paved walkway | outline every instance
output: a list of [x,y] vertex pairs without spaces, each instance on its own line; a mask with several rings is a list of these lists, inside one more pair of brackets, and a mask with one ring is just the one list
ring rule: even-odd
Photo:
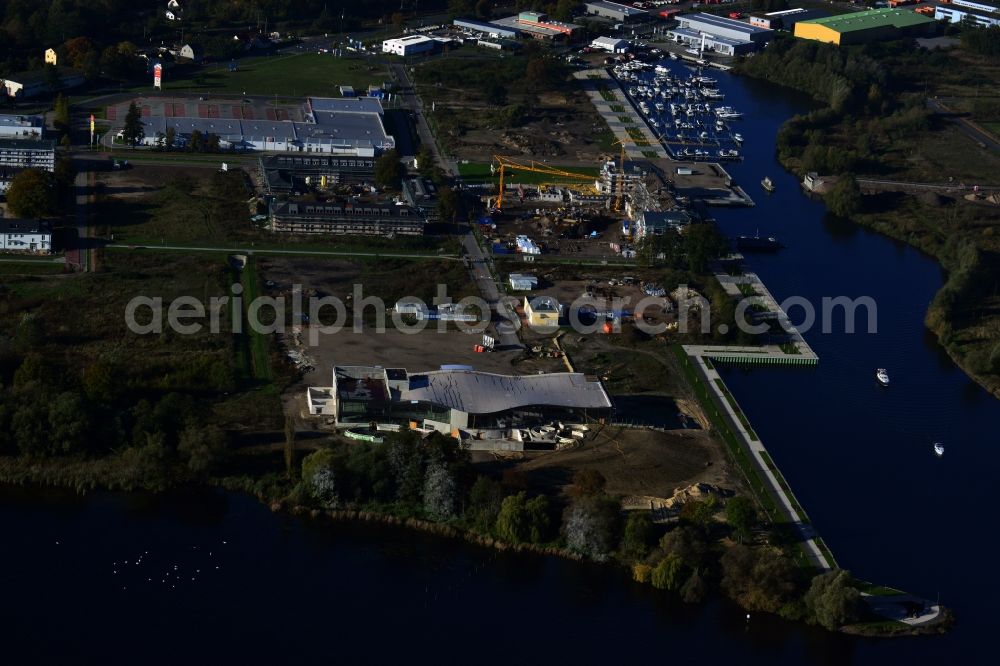
[[[616,139],[624,143],[627,156],[640,159],[646,158],[644,152],[656,153],[655,157],[661,159],[671,159],[660,141],[628,99],[616,80],[603,69],[588,69],[574,72],[574,77],[580,80],[587,95],[597,110],[614,134]],[[628,126],[633,127],[639,131],[649,145],[641,146],[626,130],[627,125],[619,119],[624,116],[632,118]],[[602,89],[610,92],[615,97],[614,101],[606,100],[602,94]],[[612,111],[612,105],[620,105],[625,112]]]
[[[876,596],[863,594],[863,599],[867,602],[874,613],[885,618],[899,621],[912,627],[919,627],[935,623],[941,618],[941,606],[937,604],[931,604],[920,598],[906,594],[887,596]],[[918,614],[914,616],[910,615],[912,609],[920,608]]]
[[775,473],[772,472],[764,457],[767,453],[763,443],[743,425],[734,408],[735,398],[730,403],[719,384],[722,380],[717,371],[707,365],[703,357],[699,355],[690,355],[689,358],[711,392],[714,404],[721,408],[729,426],[740,439],[741,444],[748,453],[761,479],[767,484],[769,492],[775,500],[786,521],[792,524],[800,534],[808,557],[817,569],[830,570],[834,565],[821,550],[816,540],[817,536],[812,526],[807,521],[807,517],[796,509],[798,502],[794,502],[791,493],[784,490]]

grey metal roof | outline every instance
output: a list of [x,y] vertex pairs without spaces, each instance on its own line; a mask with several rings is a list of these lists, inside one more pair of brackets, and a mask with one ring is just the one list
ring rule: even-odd
[[309,97],[308,102],[313,112],[367,113],[376,113],[380,115],[384,112],[379,98],[369,97],[328,98],[314,97]]
[[537,375],[512,376],[472,371],[441,370],[409,375],[409,387],[400,393],[400,401],[423,401],[472,414],[489,414],[520,407],[535,406],[598,409],[611,407],[610,399],[599,381],[588,381],[582,373],[553,373]]
[[649,13],[645,10],[639,9],[634,7],[602,0],[584,3],[586,7],[600,8],[605,10],[619,12],[626,16],[632,17]]
[[[683,22],[689,22],[691,25],[698,26],[721,28],[741,32],[748,34],[772,33],[774,31],[767,29],[753,26],[748,23],[738,20],[709,14],[699,13],[694,14],[683,15],[677,18]],[[709,28],[705,32],[712,32]]]
[[40,220],[20,219],[14,219],[9,218],[5,219],[0,219],[0,233],[6,234],[11,233],[29,234],[48,233],[49,229],[47,225]]

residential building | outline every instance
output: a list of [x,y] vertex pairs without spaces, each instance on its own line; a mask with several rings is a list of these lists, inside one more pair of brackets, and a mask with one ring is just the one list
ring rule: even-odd
[[0,194],[6,192],[14,176],[21,171],[31,168],[53,172],[55,164],[55,141],[46,139],[12,139],[0,138]]
[[423,235],[426,220],[420,212],[408,206],[386,202],[357,202],[353,201],[309,202],[279,201],[270,205],[270,229],[275,232],[303,234],[358,235],[392,236],[397,235]]
[[402,183],[402,190],[403,196],[408,205],[424,212],[427,216],[429,221],[435,221],[438,217],[436,190],[435,185],[425,178],[419,176],[410,178],[405,178]]
[[635,185],[644,179],[648,171],[648,163],[629,160],[625,160],[622,169],[617,161],[608,160],[602,165],[599,179],[595,183],[598,192],[607,195],[614,195],[618,193],[620,188],[626,194],[631,193]]
[[45,64],[52,65],[54,66],[58,64],[58,56],[56,51],[52,48],[47,48],[44,53],[44,60]]
[[977,8],[958,6],[953,6],[956,2],[951,5],[939,5],[935,6],[934,15],[934,19],[947,21],[950,23],[959,23],[966,22],[973,23],[981,27],[991,27],[1000,25],[1000,14],[995,11],[984,11]]
[[508,278],[512,289],[516,291],[530,291],[536,289],[538,285],[538,278],[533,275],[511,273]]
[[35,220],[0,219],[0,251],[42,254],[49,254],[52,249],[52,235],[51,230],[45,223]]
[[523,303],[525,318],[529,326],[536,328],[558,328],[561,311],[561,306],[555,298],[545,295],[531,297],[525,297]]
[[612,406],[610,398],[600,382],[578,373],[550,373],[531,375],[503,375],[476,371],[469,366],[447,366],[427,372],[411,372],[403,368],[387,368],[363,366],[336,366],[332,372],[332,388],[309,389],[308,398],[310,413],[332,415],[340,425],[379,423],[399,424],[409,428],[441,432],[463,440],[490,436],[490,430],[506,434],[513,428],[529,428],[554,422],[573,423],[602,422],[611,415]]
[[55,87],[50,83],[47,73],[43,70],[38,70],[13,74],[1,81],[7,96],[19,99],[27,99],[58,90],[70,89],[82,85],[85,81],[83,73],[69,68],[57,67],[58,76]]
[[650,20],[651,16],[648,11],[631,6],[614,2],[602,1],[596,1],[594,2],[584,2],[584,8],[587,15],[601,17],[623,24],[636,23]]
[[452,24],[460,28],[492,37],[496,39],[516,39],[520,33],[517,29],[504,27],[496,24],[468,19],[455,19]]
[[794,27],[794,37],[839,45],[853,45],[908,36],[923,36],[931,34],[936,30],[938,25],[934,19],[907,9],[893,9],[877,9],[797,22]]
[[366,157],[314,154],[308,155],[293,153],[263,155],[258,159],[259,168],[268,192],[281,193],[305,189],[310,186],[317,186],[322,188],[333,187],[341,185],[370,183],[374,181],[375,157]]
[[599,37],[591,42],[591,48],[602,50],[615,54],[625,53],[629,48],[629,42],[625,40],[609,37]]
[[634,237],[637,241],[650,236],[661,236],[669,232],[678,232],[691,221],[689,214],[681,209],[673,211],[642,211],[635,217],[634,232]]
[[168,0],[164,15],[167,20],[174,21],[181,21],[183,17],[183,9],[177,0]]
[[44,133],[44,122],[41,117],[35,116],[16,114],[0,114],[0,138],[21,139],[34,139],[41,138]]
[[200,63],[203,58],[203,51],[200,46],[189,44],[183,44],[174,55],[178,61],[185,62]]
[[751,53],[762,48],[773,37],[773,30],[758,27],[742,21],[709,14],[697,13],[677,16],[678,26],[667,33],[674,40],[697,48],[715,52],[727,56],[735,56]]
[[408,56],[417,54],[430,52],[436,48],[437,42],[433,39],[424,35],[410,35],[404,37],[386,40],[382,42],[382,49],[384,53],[389,53],[401,56]]

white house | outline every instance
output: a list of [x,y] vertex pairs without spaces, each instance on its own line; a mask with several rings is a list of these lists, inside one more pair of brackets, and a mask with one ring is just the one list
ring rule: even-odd
[[166,19],[172,21],[181,21],[183,16],[183,10],[178,1],[179,0],[169,0],[164,14]]
[[396,55],[405,56],[428,52],[434,49],[437,43],[435,40],[424,35],[409,35],[409,36],[382,41],[383,53],[391,53]]
[[197,63],[201,61],[203,56],[201,47],[189,44],[185,44],[176,52],[175,57],[179,60]]
[[628,41],[610,37],[599,37],[591,42],[590,46],[594,49],[604,50],[610,53],[617,54],[623,53],[627,51],[629,47]]
[[[14,73],[8,78],[2,80],[2,87],[8,96],[23,99],[30,98],[50,92],[54,89],[43,70],[36,70],[29,72]],[[83,73],[72,69],[59,67],[56,89],[65,89],[72,88],[82,85],[85,81]],[[4,92],[0,89],[0,95]]]
[[509,282],[513,290],[518,291],[529,291],[537,288],[538,284],[538,278],[532,275],[513,273],[509,275]]
[[10,219],[0,219],[0,251],[46,254],[51,252],[52,235],[50,229],[42,223],[38,221]]

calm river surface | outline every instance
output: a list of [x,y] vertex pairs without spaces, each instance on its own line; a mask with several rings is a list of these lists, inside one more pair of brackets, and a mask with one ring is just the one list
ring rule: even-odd
[[[921,317],[943,276],[932,260],[900,244],[848,224],[825,222],[823,206],[806,198],[772,158],[777,126],[809,102],[775,88],[714,73],[730,104],[748,115],[737,127],[747,140],[748,159],[730,170],[758,202],[757,208],[716,213],[726,232],[775,234],[790,247],[779,254],[752,258],[750,263],[779,300],[797,294],[817,303],[822,296],[873,296],[878,302],[878,335],[807,334],[821,360],[817,369],[725,370],[726,380],[842,566],[865,578],[940,600],[956,609],[959,623],[949,636],[879,641],[846,637],[760,615],[747,624],[740,609],[720,599],[698,607],[683,606],[606,568],[531,556],[515,556],[394,529],[301,521],[271,513],[253,499],[214,491],[131,496],[97,493],[83,499],[66,492],[0,489],[0,630],[8,663],[70,661],[77,663],[258,662],[304,658],[328,662],[615,663],[660,660],[694,663],[917,663],[964,657],[980,662],[992,647],[993,602],[1000,590],[994,570],[995,523],[989,489],[998,478],[1000,405],[955,368],[924,330]],[[873,372],[887,366],[894,382],[888,391],[876,385]],[[768,174],[778,189],[767,197],[757,183]],[[947,443],[946,456],[937,460],[930,449],[934,439]]]

